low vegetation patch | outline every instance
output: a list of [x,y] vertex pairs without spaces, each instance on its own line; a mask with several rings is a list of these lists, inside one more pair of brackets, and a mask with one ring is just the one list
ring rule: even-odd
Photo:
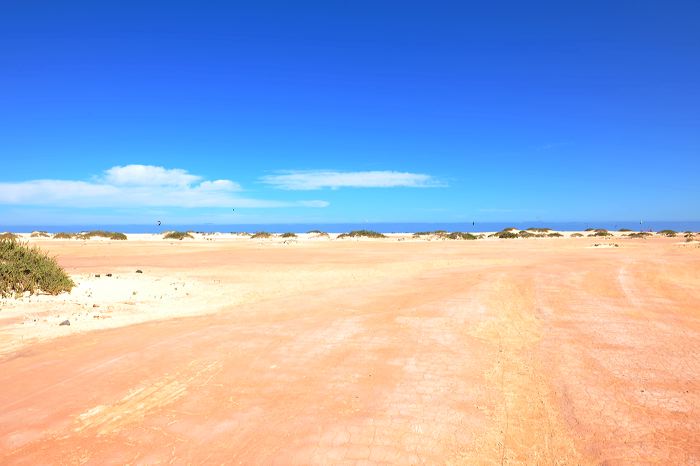
[[415,237],[426,236],[439,236],[441,237],[446,235],[449,233],[445,230],[433,230],[435,231],[430,231],[416,232],[412,235]]
[[596,229],[595,232],[587,236],[592,237],[604,237],[611,236],[613,235],[606,230],[604,229]]
[[31,233],[30,237],[34,238],[41,237],[50,237],[50,235],[45,231],[35,231]]
[[57,263],[55,259],[39,249],[14,240],[0,239],[0,293],[1,297],[20,295],[27,291],[32,294],[41,293],[46,293],[54,295],[64,291],[70,291],[75,284]]
[[188,232],[174,231],[170,231],[165,234],[163,238],[165,239],[180,240],[187,238],[191,239],[195,238]]
[[469,233],[461,232],[454,232],[450,233],[445,236],[447,239],[458,240],[476,240],[477,236],[474,235]]
[[657,232],[659,233],[657,234],[663,235],[661,236],[673,237],[677,236],[677,232],[673,230],[667,229]]
[[80,239],[89,239],[93,237],[100,237],[109,239],[114,240],[127,240],[127,236],[123,233],[119,232],[113,232],[101,230],[94,230],[92,231],[84,232],[76,236]]
[[527,228],[527,231],[541,233],[546,233],[552,230],[549,228],[542,228],[530,227],[532,228]]
[[295,233],[291,232],[286,232],[281,235],[282,238],[296,238],[297,236]]
[[547,234],[547,237],[562,237],[563,235],[561,233],[557,232],[551,232]]
[[348,233],[344,233],[338,236],[339,239],[349,237],[358,237],[379,238],[387,238],[384,234],[374,231],[368,230],[355,230]]
[[522,230],[517,233],[518,238],[519,237],[524,238],[530,238],[539,236],[526,230]]
[[495,233],[491,235],[488,236],[491,237],[495,237],[505,239],[511,239],[520,237],[518,233],[513,233],[514,228],[508,228]]
[[583,237],[584,235],[580,233],[576,232],[576,233],[571,234],[571,237]]
[[252,235],[251,234],[251,239],[269,238],[272,237],[272,234],[268,232],[262,231],[258,232],[257,232]]
[[622,232],[630,232],[633,230],[625,228],[622,228],[617,231]]
[[18,235],[15,234],[11,232],[3,232],[5,233],[0,233],[0,240],[14,240],[18,239]]
[[652,236],[652,234],[648,232],[638,232],[634,233],[631,233],[627,235],[630,238],[646,238]]
[[62,232],[57,232],[59,233],[54,234],[53,238],[56,239],[72,239],[78,236],[74,233]]

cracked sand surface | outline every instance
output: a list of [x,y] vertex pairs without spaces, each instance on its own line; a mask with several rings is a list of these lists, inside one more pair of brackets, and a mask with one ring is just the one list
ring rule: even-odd
[[[133,241],[111,245],[46,242],[70,273],[86,276],[110,269],[123,275],[139,267],[147,271],[140,284],[148,289],[154,280],[183,283],[188,294],[165,288],[162,303],[139,293],[130,306],[114,301],[110,319],[77,320],[70,330],[42,323],[39,339],[17,328],[22,311],[41,316],[47,308],[67,300],[65,312],[80,309],[85,297],[35,299],[0,310],[0,332],[6,340],[0,359],[0,464],[624,464],[637,463],[696,464],[700,458],[700,289],[700,249],[680,248],[668,239],[622,241],[621,248],[588,248],[588,238],[459,242],[301,242],[281,249],[246,243],[149,244]],[[148,316],[150,305],[163,309]]]

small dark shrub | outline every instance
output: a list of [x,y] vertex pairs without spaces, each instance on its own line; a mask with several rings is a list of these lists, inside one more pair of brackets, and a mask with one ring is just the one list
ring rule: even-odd
[[344,233],[338,236],[339,239],[349,237],[358,237],[379,238],[385,238],[386,236],[381,233],[369,230],[355,230],[348,233]]
[[123,233],[119,232],[112,232],[101,230],[94,230],[92,231],[84,232],[76,236],[80,239],[89,239],[93,237],[100,237],[107,238],[113,240],[127,240],[127,236]]
[[667,229],[666,229],[658,232],[658,234],[669,237],[673,237],[677,236],[677,232],[673,230]]
[[265,238],[269,238],[273,235],[271,233],[263,231],[259,232],[257,232],[252,235],[251,238],[252,239]]
[[436,230],[434,231],[427,231],[417,232],[412,235],[415,236],[431,236],[433,235],[441,237],[448,235],[448,232],[445,230]]
[[45,231],[35,231],[31,233],[30,237],[34,238],[41,237],[50,237],[50,235]]
[[509,230],[503,230],[492,235],[490,236],[494,236],[498,238],[505,239],[509,239],[518,238],[519,236],[520,235]]
[[15,234],[10,232],[3,232],[5,233],[0,233],[0,240],[14,240],[18,239],[18,235]]
[[295,233],[291,232],[286,232],[281,235],[282,238],[296,238],[297,236]]
[[552,232],[547,234],[547,237],[562,237],[563,235],[561,233],[557,232]]
[[580,233],[576,232],[571,235],[571,237],[583,237],[584,235]]
[[194,238],[189,232],[173,231],[171,231],[166,233],[163,238],[166,239],[181,240],[185,238],[195,239]]
[[477,238],[476,236],[469,233],[461,232],[454,232],[447,234],[445,237],[449,239],[456,240],[476,240]]

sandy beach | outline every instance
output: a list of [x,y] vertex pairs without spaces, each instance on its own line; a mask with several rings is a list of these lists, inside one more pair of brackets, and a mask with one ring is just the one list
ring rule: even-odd
[[155,235],[129,235],[128,241],[24,238],[53,254],[78,285],[69,294],[0,299],[0,464],[700,464],[700,244],[677,238],[572,237],[568,232],[563,238],[494,239],[454,241],[394,234],[383,240],[325,237],[255,239],[229,234],[195,235],[195,240],[169,241]]

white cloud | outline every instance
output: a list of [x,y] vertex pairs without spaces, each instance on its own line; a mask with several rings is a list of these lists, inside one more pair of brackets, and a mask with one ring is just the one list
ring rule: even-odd
[[366,171],[350,172],[328,171],[317,170],[319,171],[291,171],[262,177],[260,181],[280,189],[291,190],[315,190],[325,188],[339,189],[344,187],[359,188],[380,188],[403,187],[419,188],[436,187],[445,187],[445,184],[426,174],[391,171]]
[[0,182],[0,204],[84,208],[184,207],[261,208],[288,207],[326,207],[328,203],[320,200],[300,201],[286,201],[268,200],[240,197],[236,192],[241,190],[240,185],[230,180],[201,181],[202,177],[190,174],[185,170],[143,165],[130,165],[122,167],[114,167],[105,171],[103,175],[90,182],[67,180],[32,180],[21,182]]
[[182,169],[167,169],[163,167],[147,165],[132,164],[124,166],[116,166],[109,169],[104,172],[104,181],[109,184],[119,186],[188,186],[200,180],[200,176],[193,175]]

